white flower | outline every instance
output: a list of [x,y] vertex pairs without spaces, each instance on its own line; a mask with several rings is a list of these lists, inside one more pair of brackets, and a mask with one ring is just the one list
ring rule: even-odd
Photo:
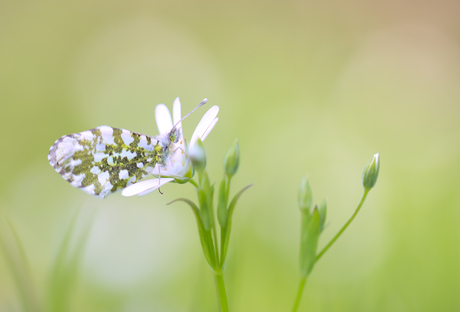
[[178,97],[176,98],[173,105],[173,120],[167,107],[163,104],[157,105],[155,112],[155,117],[160,135],[168,134],[172,129],[174,125],[179,129],[180,139],[175,145],[173,150],[177,150],[168,159],[166,165],[156,165],[152,172],[153,175],[162,178],[156,178],[140,182],[132,185],[126,188],[122,191],[122,196],[130,196],[137,195],[142,196],[147,194],[172,181],[176,178],[183,178],[190,170],[190,160],[186,152],[192,149],[199,137],[203,142],[214,127],[218,120],[217,116],[219,109],[218,105],[211,107],[205,114],[197,126],[191,138],[190,143],[187,150],[182,131],[181,123],[177,123],[181,120],[181,105]]

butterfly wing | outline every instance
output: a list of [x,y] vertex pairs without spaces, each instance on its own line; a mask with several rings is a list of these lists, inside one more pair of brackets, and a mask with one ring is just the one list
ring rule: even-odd
[[51,148],[48,157],[50,163],[58,173],[73,186],[81,189],[90,194],[103,199],[109,194],[139,181],[149,174],[161,159],[163,148],[158,140],[152,137],[140,134],[123,129],[114,128],[107,126],[101,126],[90,130],[65,136],[57,140]]

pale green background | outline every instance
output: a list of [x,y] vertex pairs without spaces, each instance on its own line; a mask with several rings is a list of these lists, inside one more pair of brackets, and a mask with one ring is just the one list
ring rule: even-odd
[[[0,218],[10,220],[19,233],[29,259],[35,288],[41,301],[57,250],[76,209],[82,206],[76,234],[93,221],[91,232],[72,295],[71,311],[218,311],[212,275],[201,252],[193,214],[184,204],[164,205],[177,197],[196,198],[191,185],[166,185],[162,196],[156,192],[142,198],[124,198],[119,193],[101,201],[71,187],[47,164],[48,149],[58,137],[106,124],[152,135],[158,134],[154,119],[154,106],[160,102],[172,107],[173,98],[180,96],[184,113],[190,110],[206,97],[221,109],[217,126],[205,142],[212,181],[220,181],[224,154],[236,136],[240,140],[241,164],[232,192],[252,182],[256,183],[237,206],[225,277],[231,311],[289,311],[294,300],[298,276],[299,214],[296,205],[297,187],[302,175],[309,174],[316,200],[329,199],[329,224],[320,241],[322,247],[349,217],[361,195],[361,171],[366,162],[378,151],[381,156],[380,176],[363,209],[347,232],[316,266],[308,282],[300,311],[460,311],[460,143],[460,5],[458,1],[358,1],[26,1],[0,0],[0,112],[1,142]],[[4,256],[0,252],[0,311],[21,311],[15,286]],[[183,123],[185,135],[189,137],[206,108],[202,108]]]

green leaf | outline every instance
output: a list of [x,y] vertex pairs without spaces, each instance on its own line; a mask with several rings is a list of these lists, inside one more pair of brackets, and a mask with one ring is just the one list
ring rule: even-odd
[[317,207],[315,207],[311,216],[308,211],[302,211],[301,234],[300,266],[301,275],[305,278],[309,275],[313,268],[315,263],[316,254],[317,248],[320,232],[320,215]]
[[248,189],[254,185],[255,184],[252,184],[245,187],[236,194],[233,198],[228,208],[228,213],[227,226],[226,230],[222,231],[223,236],[222,234],[221,260],[221,264],[222,268],[225,263],[226,255],[227,253],[230,236],[231,230],[232,216],[237,202],[241,195]]
[[212,241],[210,242],[206,231],[202,223],[200,215],[200,211],[198,207],[191,200],[183,198],[179,198],[167,204],[168,205],[179,201],[183,202],[187,204],[191,207],[194,214],[196,218],[199,234],[200,240],[205,258],[209,265],[214,268],[215,264],[214,254],[210,252],[214,250],[213,246]]

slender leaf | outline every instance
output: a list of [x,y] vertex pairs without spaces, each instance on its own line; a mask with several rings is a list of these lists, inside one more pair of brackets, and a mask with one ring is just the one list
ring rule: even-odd
[[223,243],[221,247],[221,264],[222,268],[224,266],[227,253],[231,230],[232,220],[232,216],[237,202],[241,195],[248,189],[254,185],[255,184],[252,184],[245,187],[236,194],[233,198],[228,208],[228,213],[227,226],[226,231],[222,232],[223,236],[222,241]]
[[204,255],[208,263],[211,267],[215,267],[214,262],[215,262],[214,257],[210,251],[210,250],[214,250],[213,246],[212,241],[210,242],[207,232],[204,227],[200,215],[200,211],[198,207],[191,200],[183,198],[179,198],[167,204],[168,205],[179,201],[183,202],[187,204],[191,207],[194,214],[196,218],[199,234],[200,240],[202,247]]

